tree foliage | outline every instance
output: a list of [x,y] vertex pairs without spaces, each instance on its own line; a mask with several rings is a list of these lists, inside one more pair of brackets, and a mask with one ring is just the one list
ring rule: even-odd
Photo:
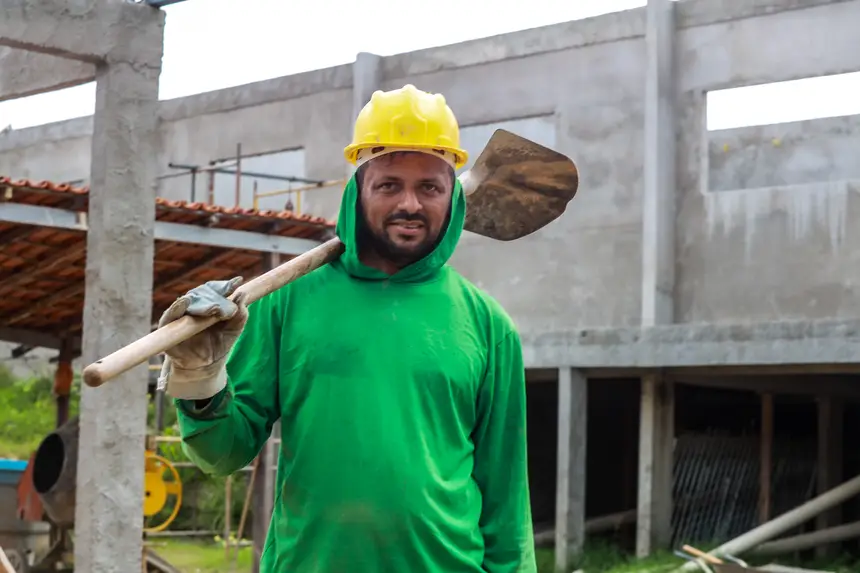
[[[16,379],[9,368],[0,362],[0,412],[4,412],[0,419],[0,457],[15,459],[28,459],[44,437],[54,429],[56,424],[56,409],[55,400],[52,394],[53,378],[43,375],[37,375],[23,379]],[[78,410],[80,384],[74,384],[70,402],[70,415],[76,415]]]
[[[0,364],[0,458],[27,460],[40,443],[56,426],[56,402],[52,391],[53,379],[48,375],[34,375],[25,379],[16,378],[6,364]],[[181,511],[169,529],[175,530],[198,529],[223,531],[226,499],[226,479],[205,475],[195,467],[179,467],[178,471],[183,485],[184,495]],[[231,522],[234,532],[239,521],[245,496],[249,472],[242,472],[234,476],[231,485]],[[164,402],[162,435],[174,436],[179,435],[175,409],[168,398]],[[189,461],[178,442],[160,444],[159,453],[172,462],[185,462]],[[70,397],[70,416],[76,416],[79,411],[81,380],[76,373]],[[149,400],[147,418],[148,433],[154,434],[156,429],[156,410],[154,400]],[[246,528],[246,536],[250,531],[250,519]]]

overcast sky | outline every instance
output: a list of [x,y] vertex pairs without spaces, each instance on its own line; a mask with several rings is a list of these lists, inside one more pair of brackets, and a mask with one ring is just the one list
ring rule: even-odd
[[[530,0],[526,2],[482,0],[437,0],[425,3],[408,3],[401,0],[321,0],[297,3],[286,0],[191,0],[166,7],[167,21],[160,95],[163,100],[350,62],[359,50],[388,55],[643,6],[645,0]],[[860,73],[716,92],[709,94],[708,126],[714,129],[860,113]],[[92,114],[95,86],[91,84],[0,104],[0,127],[20,128]],[[383,16],[393,23],[381,23]]]

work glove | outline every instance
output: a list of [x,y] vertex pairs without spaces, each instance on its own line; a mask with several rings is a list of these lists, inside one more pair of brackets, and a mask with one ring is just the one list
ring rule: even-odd
[[203,400],[214,397],[226,386],[226,362],[227,356],[247,321],[248,313],[242,294],[234,300],[227,299],[243,282],[242,276],[224,281],[210,281],[191,290],[174,301],[161,317],[158,324],[159,328],[186,315],[202,317],[217,316],[221,321],[167,351],[158,382],[158,388],[174,398],[189,400]]

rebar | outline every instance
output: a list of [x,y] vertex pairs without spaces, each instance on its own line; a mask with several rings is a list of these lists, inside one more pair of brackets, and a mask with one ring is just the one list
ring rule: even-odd
[[[678,436],[674,453],[672,543],[717,543],[733,538],[759,525],[757,508],[760,486],[760,444],[757,436],[691,435]],[[772,502],[773,515],[777,515],[808,500],[812,494],[809,484],[814,480],[816,465],[814,444],[775,442],[773,450],[772,487],[774,494]]]

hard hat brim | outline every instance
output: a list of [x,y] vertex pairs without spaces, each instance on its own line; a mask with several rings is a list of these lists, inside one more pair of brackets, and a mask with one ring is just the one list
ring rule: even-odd
[[371,143],[357,143],[347,146],[344,150],[344,155],[347,161],[352,165],[356,165],[357,161],[358,152],[363,149],[377,147],[388,147],[411,148],[417,150],[421,150],[440,149],[454,154],[455,158],[455,165],[457,169],[462,168],[468,161],[468,153],[463,149],[452,147],[435,145],[409,144],[397,143],[373,142]]

